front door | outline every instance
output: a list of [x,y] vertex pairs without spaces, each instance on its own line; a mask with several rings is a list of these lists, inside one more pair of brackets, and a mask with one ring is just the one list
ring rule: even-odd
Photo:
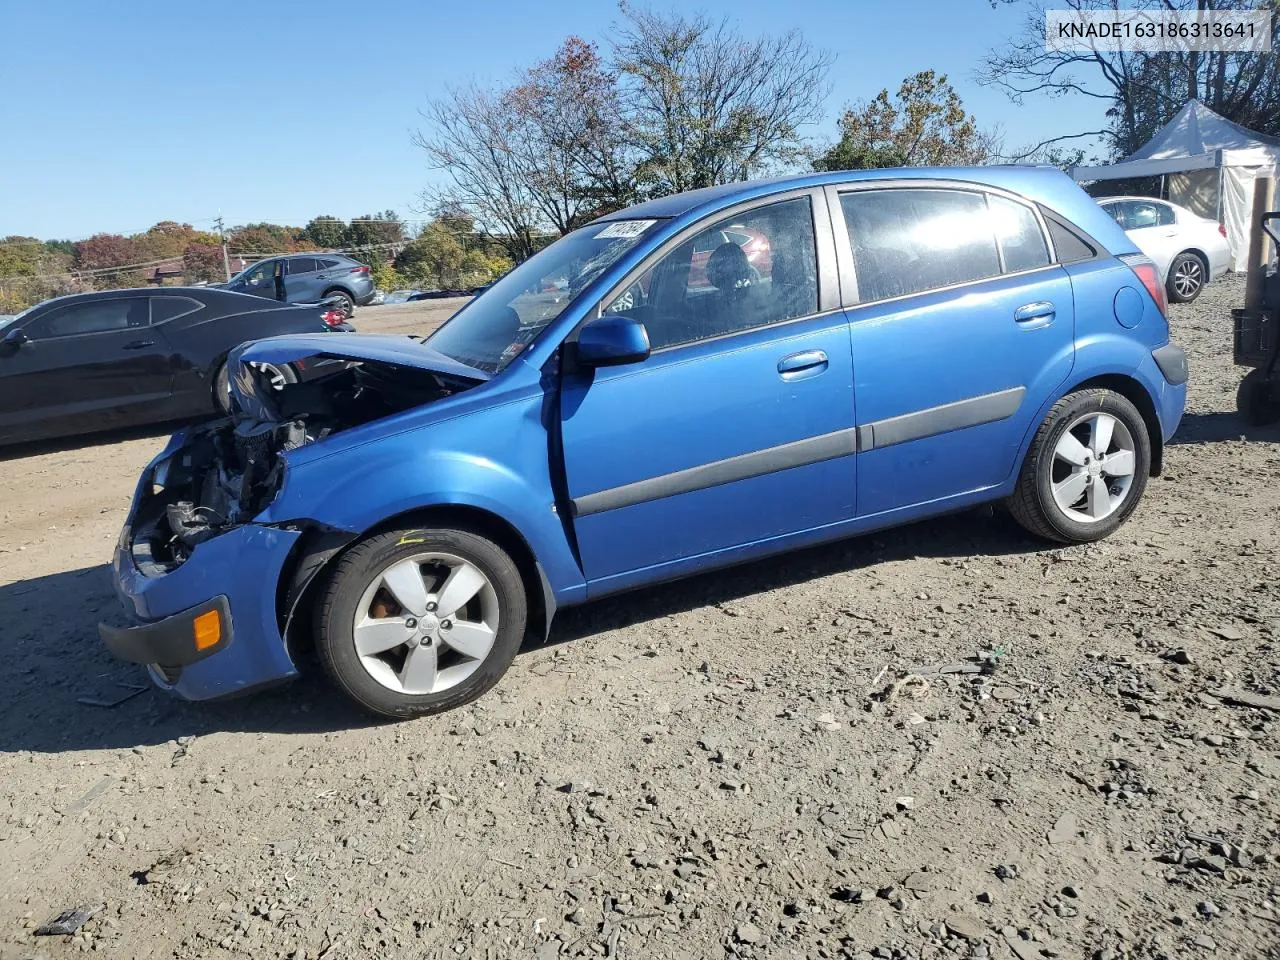
[[[735,549],[852,518],[854,509],[854,409],[847,323],[836,305],[834,283],[819,285],[819,275],[835,278],[830,230],[815,231],[813,202],[819,203],[820,224],[827,224],[822,194],[806,194],[746,210],[684,238],[606,305],[605,311],[632,315],[646,323],[653,354],[640,364],[565,373],[561,398],[561,438],[575,534],[592,595],[671,573]],[[707,237],[722,233],[715,247],[702,256]]]
[[[166,403],[171,395],[173,372],[170,350],[160,329],[150,326],[149,298],[142,296],[73,303],[35,315],[22,328],[29,340],[0,358],[0,433],[9,438],[31,437],[66,432],[71,433],[129,425],[153,420],[155,406]],[[70,429],[54,425],[66,420]]]
[[1066,270],[1053,263],[1040,221],[1032,207],[1015,199],[977,190],[914,187],[842,191],[835,209],[838,248],[844,269],[856,276],[856,289],[846,288],[851,339],[858,420],[858,514],[868,516],[969,494],[1000,485],[1016,467],[1017,453],[1042,404],[1066,379],[1074,360],[1074,298]]

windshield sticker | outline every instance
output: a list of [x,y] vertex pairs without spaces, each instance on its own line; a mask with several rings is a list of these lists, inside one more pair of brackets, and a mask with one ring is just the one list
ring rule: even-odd
[[620,221],[609,224],[603,228],[595,235],[595,239],[631,239],[639,236],[657,221],[652,219],[646,220],[632,220]]

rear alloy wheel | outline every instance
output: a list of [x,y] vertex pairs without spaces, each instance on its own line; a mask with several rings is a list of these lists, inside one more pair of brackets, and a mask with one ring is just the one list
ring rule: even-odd
[[525,633],[526,605],[522,579],[512,559],[494,543],[467,530],[398,530],[373,537],[352,548],[338,563],[322,601],[317,644],[323,665],[338,687],[364,708],[380,716],[400,719],[450,709],[480,696],[494,685],[512,662]]
[[1176,303],[1188,303],[1196,299],[1202,290],[1207,280],[1207,274],[1204,263],[1196,254],[1182,253],[1176,257],[1170,267],[1166,288],[1169,300]]
[[1145,488],[1152,450],[1145,422],[1130,400],[1108,389],[1088,389],[1067,396],[1052,407],[1033,440],[1009,506],[1016,519],[1032,533],[1068,544],[1102,539],[1119,527],[1135,509]]
[[339,301],[337,305],[346,319],[350,319],[354,316],[355,304],[353,298],[343,290],[332,290],[323,295],[322,300],[334,300]]

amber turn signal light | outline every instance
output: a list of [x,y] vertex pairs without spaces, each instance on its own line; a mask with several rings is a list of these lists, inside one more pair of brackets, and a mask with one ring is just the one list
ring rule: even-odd
[[221,628],[219,612],[215,609],[206,612],[194,618],[193,622],[194,644],[197,651],[204,651],[214,646],[219,642],[221,635]]

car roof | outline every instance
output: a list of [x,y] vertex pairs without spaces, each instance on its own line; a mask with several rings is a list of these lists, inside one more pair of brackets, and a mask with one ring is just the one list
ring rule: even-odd
[[701,208],[711,209],[787,190],[878,180],[938,180],[963,181],[1021,192],[1018,184],[1048,177],[1065,178],[1057,167],[1022,165],[992,165],[981,167],[930,167],[884,168],[792,175],[733,183],[691,190],[647,201],[602,217],[595,222],[601,223],[623,219],[674,218]]
[[123,288],[100,291],[88,291],[51,298],[33,306],[31,310],[48,307],[53,305],[95,300],[110,300],[141,296],[189,296],[198,298],[211,296],[243,298],[247,301],[261,301],[267,303],[275,303],[253,295],[214,286],[152,286],[137,288]]
[[601,217],[593,223],[635,219],[671,219],[689,223],[735,204],[769,197],[790,190],[894,180],[899,186],[919,180],[922,188],[931,186],[930,181],[1006,191],[1055,212],[1089,234],[1114,255],[1138,251],[1132,241],[1107,213],[1059,168],[1047,165],[1009,165],[970,167],[922,167],[874,169],[795,175],[709,187],[651,200]]

